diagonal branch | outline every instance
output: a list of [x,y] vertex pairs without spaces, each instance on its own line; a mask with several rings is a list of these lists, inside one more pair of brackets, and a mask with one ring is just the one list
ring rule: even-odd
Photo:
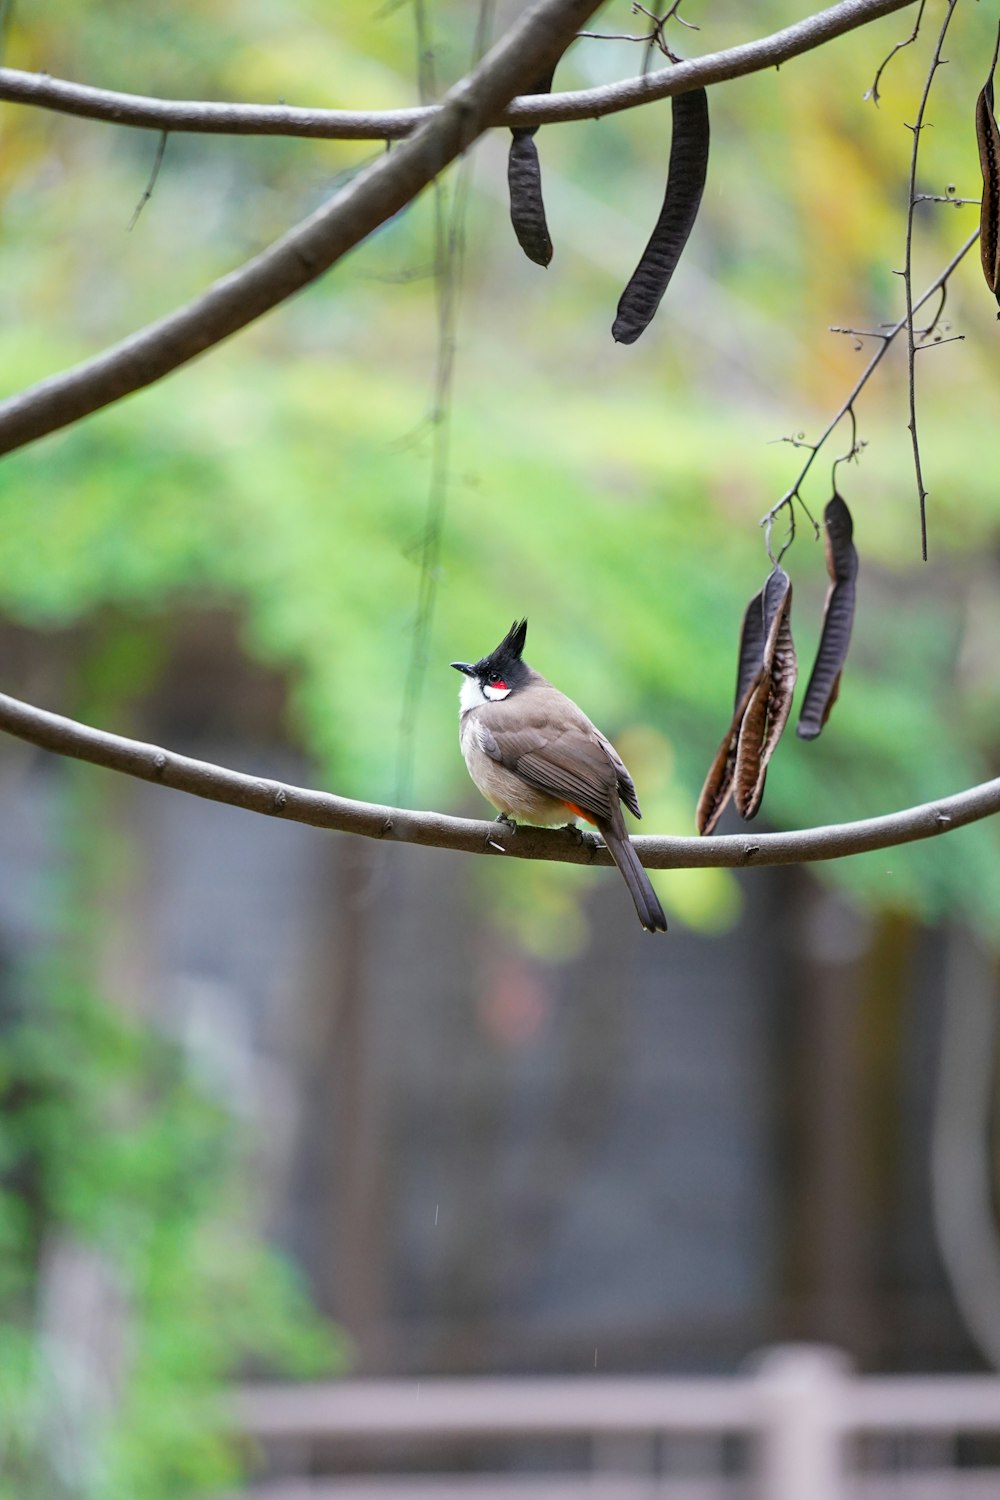
[[[978,227],[964,242],[917,300],[913,302],[911,293],[907,310],[896,323],[873,331],[869,336],[876,338],[877,347],[850,392],[814,443],[790,437],[783,440],[797,447],[806,447],[809,455],[794,481],[781,498],[761,519],[769,552],[771,545],[771,531],[776,518],[783,508],[789,508],[790,537],[794,537],[794,513],[791,506],[796,499],[802,502],[802,487],[820,451],[845,416],[850,416],[853,423],[855,402],[899,334],[906,329],[912,330],[913,317],[938,291],[943,293],[952,274],[981,235]],[[921,331],[921,337],[927,337],[942,315],[940,305],[928,328]],[[851,444],[851,455],[856,449],[856,433]],[[842,332],[846,330],[836,329],[831,331]]]
[[[591,836],[580,837],[567,831],[522,826],[514,833],[504,825],[367,803],[248,775],[97,729],[0,694],[0,729],[54,753],[84,761],[203,798],[316,827],[380,839],[478,854],[504,854],[526,859],[579,864],[610,864],[608,851]],[[715,838],[644,836],[633,839],[641,860],[649,868],[740,867],[800,863],[838,858],[933,837],[1000,812],[999,778],[940,800],[868,820],[786,833],[742,835]]]
[[537,0],[474,71],[450,90],[438,110],[406,141],[362,172],[320,209],[240,269],[216,282],[200,297],[81,365],[48,379],[0,404],[0,453],[8,452],[77,420],[155,381],[228,337],[312,282],[380,225],[408,204],[453,160],[472,143],[509,99],[546,65],[553,63],[601,0]]
[[[114,124],[163,131],[242,135],[270,135],[326,139],[381,140],[402,139],[434,117],[438,106],[376,111],[327,110],[280,105],[257,105],[202,101],[171,101],[96,88],[21,70],[0,67],[0,99]],[[497,108],[488,123],[495,125],[538,125],[600,117],[702,87],[771,68],[876,19],[914,4],[917,0],[844,0],[767,37],[618,83],[545,96],[531,96]]]

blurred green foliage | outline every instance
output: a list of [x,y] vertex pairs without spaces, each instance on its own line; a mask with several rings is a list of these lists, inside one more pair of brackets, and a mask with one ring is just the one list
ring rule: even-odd
[[[880,61],[913,24],[909,10],[771,72],[712,89],[713,154],[702,217],[658,318],[634,349],[611,344],[613,308],[659,208],[669,140],[668,104],[538,134],[556,260],[546,274],[521,260],[507,221],[503,133],[476,148],[452,413],[452,456],[431,640],[415,743],[418,803],[480,812],[457,751],[453,658],[489,650],[517,614],[530,617],[529,657],[616,736],[634,770],[651,831],[689,832],[697,789],[729,717],[740,615],[768,567],[757,520],[795,478],[804,454],[779,438],[819,433],[845,397],[872,346],[826,327],[874,328],[897,318],[911,121],[941,7],[929,5],[920,42],[892,60],[878,109],[862,98]],[[156,656],[129,663],[129,633],[210,601],[239,613],[246,650],[290,677],[294,734],[338,793],[392,800],[426,517],[435,344],[433,215],[425,197],[289,306],[162,384],[0,464],[0,609],[41,632],[73,627],[113,610],[123,638],[81,695],[109,728],[148,687]],[[207,1432],[203,1393],[245,1353],[313,1355],[294,1294],[251,1237],[231,1237],[240,1146],[160,1043],[100,1007],[84,976],[54,967],[31,976],[31,1012],[2,1041],[7,1168],[31,1154],[43,1189],[42,1217],[102,1248],[130,1297],[137,1350],[128,1411],[93,1494],[173,1495],[225,1477],[226,1460]],[[954,791],[996,770],[1000,726],[995,311],[971,254],[948,287],[948,330],[964,336],[918,360],[921,432],[930,498],[931,564],[922,568],[899,350],[857,403],[863,453],[839,484],[853,511],[862,569],[854,645],[837,711],[818,744],[785,739],[770,771],[764,817],[779,827],[861,818]],[[155,156],[156,136],[5,105],[0,163],[0,365],[5,393],[46,376],[193,296],[314,208],[379,145],[171,136],[155,194],[127,233]],[[35,0],[15,13],[6,62],[140,94],[393,108],[415,100],[412,18],[406,6],[229,0]],[[997,830],[985,824],[936,841],[823,868],[861,900],[934,917],[954,911],[992,931],[1000,890]],[[6,1271],[0,1413],[17,1496],[60,1493],[42,1471],[45,1370],[18,1317],[41,1229],[10,1191],[0,1205]],[[991,50],[991,16],[965,4],[957,10],[921,149],[920,190],[979,195],[972,111]],[[484,864],[475,874],[534,950],[558,957],[584,940],[577,900],[588,872]],[[788,0],[687,0],[680,49],[714,51],[798,18]],[[674,914],[709,929],[733,918],[736,888],[720,871],[657,875]],[[803,674],[816,644],[826,573],[805,522],[788,557]],[[926,286],[971,229],[974,210],[924,204],[918,212],[915,289]],[[557,88],[596,83],[636,72],[642,50],[629,42],[580,42],[559,70]],[[452,0],[433,9],[441,84],[463,71],[476,9]],[[831,461],[850,441],[842,424],[804,489],[817,515],[829,493]],[[595,29],[632,30],[629,4],[607,5]]]
[[[122,1018],[55,962],[22,975],[23,1015],[0,1034],[0,1119],[3,1123],[0,1199],[0,1492],[4,1500],[48,1500],[59,1495],[117,1500],[141,1493],[158,1499],[216,1491],[237,1481],[241,1467],[220,1400],[223,1379],[255,1363],[290,1374],[317,1374],[335,1366],[338,1351],[285,1262],[263,1247],[250,1210],[247,1148],[232,1120],[188,1077],[182,1058],[162,1037]],[[53,1256],[74,1256],[76,1280],[94,1298],[86,1345],[49,1326],[38,1299],[38,1267],[48,1266],[51,1291]]]

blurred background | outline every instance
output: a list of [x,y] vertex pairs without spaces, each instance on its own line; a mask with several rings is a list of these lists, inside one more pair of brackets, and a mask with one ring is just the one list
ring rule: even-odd
[[[986,823],[922,844],[811,868],[656,874],[672,932],[654,942],[642,934],[616,872],[487,860],[322,834],[125,780],[3,739],[0,755],[0,1494],[7,1500],[243,1493],[319,1495],[322,1475],[378,1468],[524,1473],[576,1465],[577,1449],[507,1439],[343,1452],[315,1422],[243,1416],[258,1442],[232,1439],[234,1382],[460,1377],[750,1377],[761,1349],[797,1342],[835,1346],[862,1375],[976,1375],[1000,1362],[1000,1256],[995,1225],[998,828]],[[880,108],[863,98],[882,59],[913,27],[912,8],[770,72],[711,89],[713,155],[698,225],[657,318],[634,348],[611,342],[613,311],[660,208],[669,146],[670,104],[542,131],[538,138],[555,257],[546,272],[523,259],[508,223],[504,131],[294,302],[165,382],[0,464],[0,687],[35,704],[241,770],[377,801],[484,816],[458,751],[456,660],[484,655],[520,614],[530,619],[527,655],[612,735],[638,783],[646,832],[690,833],[699,786],[729,720],[741,612],[769,569],[758,519],[792,485],[806,455],[782,437],[816,438],[843,403],[874,345],[828,328],[874,329],[898,319],[912,122],[944,5],[929,3],[921,36],[883,74]],[[816,744],[787,735],[771,767],[761,829],[862,819],[952,792],[996,774],[1000,728],[997,315],[973,250],[949,282],[942,344],[918,358],[919,423],[929,501],[930,562],[921,564],[902,349],[894,348],[857,403],[860,461],[839,471],[862,564],[853,648],[836,712]],[[158,136],[5,104],[0,172],[0,367],[5,395],[79,360],[195,295],[306,215],[383,148],[372,144],[170,136],[152,197],[132,224],[157,154]],[[311,0],[26,0],[7,17],[7,65],[147,95],[388,109],[443,89],[468,68],[478,7],[435,0],[419,39],[411,5]],[[979,198],[973,109],[993,48],[990,8],[958,5],[921,144],[919,190]],[[750,40],[808,13],[784,0],[688,0],[671,44],[688,56]],[[705,1500],[748,1472],[744,1450],[720,1415],[710,1451],[632,1444],[607,1460],[617,1474],[701,1473]],[[999,1495],[997,1442],[948,1434],[910,1450],[896,1431],[868,1464],[878,1471],[963,1469]],[[804,521],[787,556],[802,669],[813,659],[827,578],[821,549]],[[923,291],[975,227],[977,209],[924,203],[915,215],[914,292]],[[581,39],[558,70],[556,88],[588,86],[639,72],[641,45]],[[818,516],[851,435],[844,421],[815,463],[803,495]],[[616,0],[592,29],[641,33],[644,21]],[[465,253],[440,256],[442,222]],[[496,4],[495,35],[521,8]]]

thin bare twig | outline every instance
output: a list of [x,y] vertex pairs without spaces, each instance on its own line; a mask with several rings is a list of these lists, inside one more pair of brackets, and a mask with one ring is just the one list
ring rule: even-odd
[[937,70],[942,64],[941,51],[957,0],[947,0],[947,7],[927,74],[915,122],[910,128],[913,136],[909,177],[904,266],[902,274],[905,292],[909,415],[908,429],[911,435],[913,457],[918,496],[920,520],[921,558],[926,562],[928,557],[926,504],[927,494],[924,484],[917,426],[916,379],[916,342],[913,319],[914,311],[912,289],[912,256],[914,212],[917,199],[916,183],[920,138],[931,88]]
[[664,24],[672,19],[676,20],[678,24],[687,29],[694,31],[699,31],[701,27],[696,24],[687,20],[679,14],[679,7],[683,0],[674,0],[668,10],[663,17]]
[[152,169],[146,186],[136,206],[128,227],[128,233],[134,229],[143,209],[153,194],[164,159],[168,135],[168,131],[162,131],[160,135]]
[[585,30],[577,33],[577,39],[595,39],[605,41],[624,41],[640,43],[646,43],[649,39],[648,34],[639,35],[628,33],[607,33]]
[[866,445],[865,440],[859,440],[856,414],[852,406],[848,413],[851,424],[851,432],[849,445],[847,450],[833,461],[831,472],[831,488],[835,494],[837,490],[837,470],[840,465],[854,461]]
[[948,286],[945,282],[940,288],[940,300],[932,318],[922,329],[916,330],[922,343],[934,336],[938,328],[950,326],[942,323],[943,315],[947,304]]
[[[0,68],[0,99],[134,128],[233,135],[268,135],[323,139],[401,140],[433,118],[437,107],[373,111],[327,110],[280,105],[256,105],[206,101],[171,101],[100,89],[22,70]],[[545,96],[528,96],[494,108],[487,123],[508,126],[540,125],[600,117],[688,91],[772,68],[877,19],[914,4],[917,0],[841,0],[835,4],[764,38],[617,83]]]
[[957,207],[973,205],[979,207],[981,199],[961,198],[949,194],[945,195],[920,193],[915,195],[914,202],[931,202],[945,204]]
[[[470,853],[578,864],[611,864],[607,850],[593,838],[582,840],[569,831],[468,820],[440,814],[372,804],[245,774],[96,729],[0,694],[0,729],[41,748],[183,792],[264,815],[371,838]],[[799,863],[840,858],[937,836],[1000,813],[1000,782],[1000,777],[941,799],[871,819],[792,832],[714,837],[636,836],[633,841],[643,864],[650,868],[728,868]]]
[[911,34],[904,40],[895,44],[878,69],[872,84],[863,96],[865,100],[871,98],[873,103],[878,106],[880,97],[878,85],[885,69],[899,51],[914,43],[918,36],[925,8],[926,0],[920,0],[918,11]]
[[948,337],[936,336],[931,343],[922,342],[915,347],[915,354],[926,352],[932,348],[937,348],[953,342],[960,342],[965,340],[965,334],[949,336]]
[[[837,327],[830,331],[849,334],[857,338],[872,338],[879,341],[879,345],[846,399],[815,442],[806,441],[803,434],[780,439],[793,447],[808,449],[809,456],[793,483],[774,506],[761,519],[768,550],[772,557],[770,541],[774,521],[783,509],[788,508],[790,517],[794,517],[794,502],[802,503],[801,488],[819,452],[843,419],[849,416],[854,423],[854,404],[893,342],[909,324],[906,315],[883,330],[857,330]],[[926,290],[912,306],[910,320],[936,293],[941,292],[941,301],[930,324],[920,334],[926,340],[939,324],[945,303],[947,281],[978,239],[980,231],[976,228]],[[790,534],[794,538],[794,523],[790,519]],[[790,543],[786,542],[779,555],[783,554]]]

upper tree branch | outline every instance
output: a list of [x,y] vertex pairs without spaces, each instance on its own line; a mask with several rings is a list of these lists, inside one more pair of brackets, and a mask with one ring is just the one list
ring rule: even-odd
[[537,0],[468,77],[451,89],[440,106],[411,137],[360,174],[316,212],[243,267],[213,284],[202,296],[94,358],[14,396],[0,405],[0,453],[11,451],[150,384],[226,338],[308,285],[387,219],[404,207],[483,131],[514,94],[555,61],[600,0]]
[[[221,134],[270,135],[327,139],[384,140],[402,139],[436,116],[439,106],[378,111],[355,111],[197,101],[170,101],[100,89],[14,69],[0,68],[0,99],[115,124],[155,130]],[[496,108],[486,123],[496,125],[540,125],[598,117],[773,67],[880,17],[913,4],[916,0],[841,0],[838,4],[758,40],[614,84],[544,96],[530,96]]]
[[[610,864],[608,851],[588,837],[582,841],[570,832],[523,826],[513,833],[503,825],[371,804],[247,775],[93,728],[0,694],[0,729],[42,748],[225,804],[318,827],[382,839],[479,854],[505,854],[518,858],[582,864]],[[643,864],[651,868],[737,867],[797,863],[838,858],[933,837],[1000,812],[999,778],[938,801],[863,821],[794,832],[707,838],[635,837],[634,842]]]
[[[330,202],[238,270],[221,279],[193,301],[83,363],[47,379],[0,403],[0,454],[11,451],[70,424],[158,380],[241,329],[309,284],[409,202],[502,111],[513,94],[563,50],[598,0],[545,0],[532,8],[468,78],[454,87],[435,111],[418,112],[420,127],[400,146],[353,179]],[[712,64],[716,81],[777,63],[914,0],[841,0],[840,4],[762,41],[668,70],[659,86],[656,75],[615,87],[618,101],[607,108],[625,108],[704,81]],[[169,128],[162,113],[146,120],[160,129]],[[186,106],[184,108],[233,110],[237,106]],[[596,112],[587,90],[587,109]]]

